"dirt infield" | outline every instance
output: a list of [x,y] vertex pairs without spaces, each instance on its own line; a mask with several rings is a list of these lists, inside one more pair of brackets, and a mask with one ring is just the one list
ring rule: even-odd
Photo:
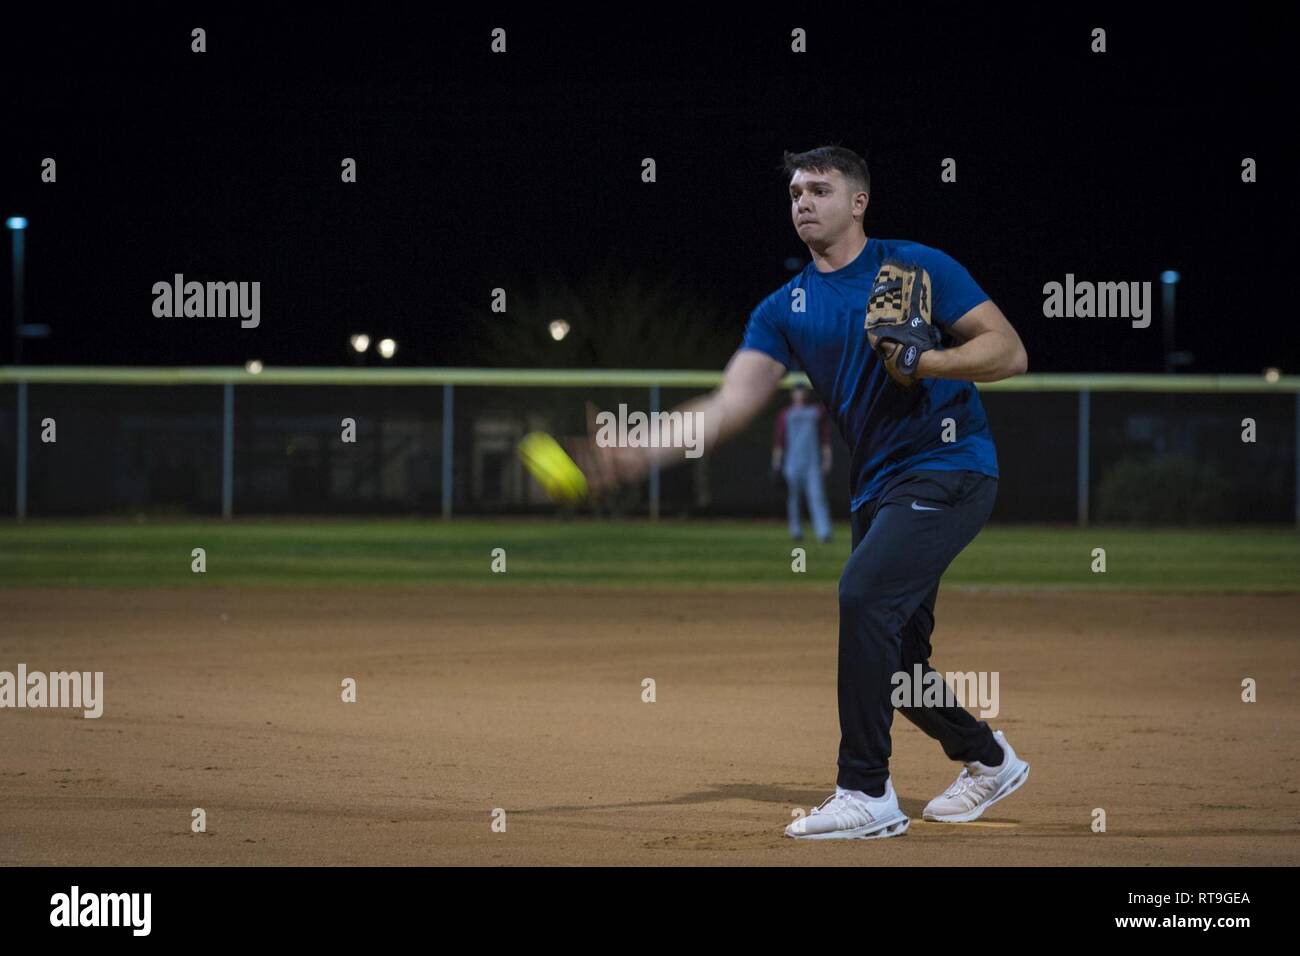
[[[749,864],[1294,865],[1300,862],[1300,597],[945,592],[940,597],[933,663],[939,670],[998,670],[1002,715],[993,720],[1034,768],[1026,786],[974,825],[922,823],[923,803],[951,782],[959,768],[906,720],[895,720],[893,778],[913,827],[903,839],[806,843],[781,836],[793,808],[817,805],[833,787],[838,733],[835,703],[836,613],[834,593],[746,593],[393,589],[352,590],[0,589],[0,669],[104,671],[105,711],[97,721],[70,710],[0,710],[0,864]],[[1240,702],[1244,677],[1258,681],[1258,703]],[[344,677],[357,679],[357,703],[339,699]],[[191,810],[206,810],[207,833],[190,832]],[[1106,809],[1107,833],[1091,832],[1092,810]],[[642,679],[655,679],[657,701],[642,703]],[[492,832],[492,808],[506,810],[506,832]]]

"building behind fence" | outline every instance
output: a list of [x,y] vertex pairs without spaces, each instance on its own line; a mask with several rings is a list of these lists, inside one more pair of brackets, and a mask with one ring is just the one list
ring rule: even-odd
[[[483,515],[554,511],[515,456],[515,443],[534,428],[564,435],[585,434],[585,400],[607,409],[665,410],[717,384],[719,373],[432,369],[272,369],[255,376],[242,369],[173,369],[6,368],[0,371],[0,500],[8,513],[37,517],[156,514],[195,515]],[[1268,382],[1255,377],[1031,375],[980,387],[994,435],[1002,474],[994,520],[1007,522],[1300,523],[1300,378]],[[772,426],[784,395],[741,436],[696,461],[668,470],[602,508],[628,514],[780,517],[785,492],[767,478]],[[848,512],[848,450],[836,435],[835,465],[827,484],[834,511],[842,519]],[[344,441],[349,419],[356,441]]]

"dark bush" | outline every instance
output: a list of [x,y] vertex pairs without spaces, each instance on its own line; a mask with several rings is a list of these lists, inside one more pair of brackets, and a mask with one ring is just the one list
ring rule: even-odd
[[1104,522],[1159,525],[1186,525],[1230,522],[1236,518],[1236,503],[1232,496],[1229,482],[1220,471],[1211,464],[1199,463],[1185,455],[1152,456],[1125,456],[1104,475],[1097,487],[1097,518]]

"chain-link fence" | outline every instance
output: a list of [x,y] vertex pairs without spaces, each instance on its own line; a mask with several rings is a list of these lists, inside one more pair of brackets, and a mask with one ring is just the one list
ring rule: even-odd
[[[251,375],[239,370],[10,370],[0,374],[0,499],[6,511],[36,517],[153,514],[202,515],[487,515],[553,511],[514,453],[518,439],[535,428],[564,436],[585,434],[585,401],[610,410],[667,410],[716,383],[716,373],[604,373],[447,370],[294,370]],[[981,389],[998,450],[1001,478],[994,520],[1009,522],[1292,523],[1300,516],[1296,485],[1300,395],[1294,380],[1188,377],[1027,376]],[[784,490],[768,477],[773,428],[784,395],[743,434],[696,461],[674,468],[600,506],[629,514],[780,517],[784,512]],[[838,518],[848,515],[848,450],[837,434],[827,495]]]

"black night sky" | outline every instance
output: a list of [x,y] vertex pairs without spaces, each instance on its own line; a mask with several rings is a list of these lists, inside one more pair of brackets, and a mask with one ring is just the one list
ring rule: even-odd
[[[867,234],[914,239],[944,249],[964,264],[1020,330],[1034,371],[1161,371],[1160,316],[1144,331],[1121,319],[1044,319],[1042,285],[1051,280],[1154,281],[1163,268],[1180,269],[1178,347],[1195,353],[1194,372],[1297,371],[1300,361],[1288,291],[1295,251],[1294,32],[1258,7],[1237,4],[1210,20],[1108,10],[904,5],[786,6],[781,14],[706,14],[609,5],[581,15],[554,10],[393,13],[380,4],[340,17],[317,5],[276,13],[130,4],[130,12],[36,18],[5,12],[0,213],[27,215],[27,321],[51,324],[53,337],[26,344],[25,363],[124,365],[344,364],[347,334],[361,329],[399,339],[401,365],[471,365],[472,325],[492,320],[488,293],[546,276],[575,281],[590,271],[642,270],[720,307],[737,341],[752,306],[789,277],[784,260],[807,255],[789,223],[780,152],[836,142],[867,154],[873,180]],[[262,326],[242,331],[237,320],[155,319],[151,286],[179,272],[198,279],[262,282]],[[10,362],[8,236],[0,271],[0,362]],[[789,52],[792,28],[807,28],[810,53]],[[342,157],[358,159],[358,183],[340,183]],[[507,54],[489,51],[491,29],[507,29]],[[190,30],[206,28],[208,53],[190,52]],[[1107,53],[1089,52],[1092,28],[1107,29]],[[1258,160],[1258,183],[1241,182],[1242,157]],[[940,182],[942,158],[958,160],[958,182]],[[58,183],[40,183],[40,162],[55,157]],[[641,159],[657,160],[658,182],[641,183]]]

